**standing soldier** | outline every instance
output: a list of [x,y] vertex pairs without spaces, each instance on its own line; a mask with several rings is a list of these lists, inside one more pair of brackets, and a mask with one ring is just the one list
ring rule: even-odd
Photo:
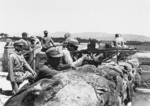
[[56,47],[54,43],[54,42],[51,37],[48,36],[48,31],[46,29],[44,32],[44,36],[42,40],[42,44],[41,42],[42,46],[42,51],[44,51],[44,52],[50,48],[52,43],[52,46]]
[[10,54],[9,59],[9,73],[7,77],[7,79],[11,82],[13,93],[16,93],[18,90],[19,86],[24,80],[33,78],[37,75],[36,74],[29,65],[24,58],[21,52],[23,48],[23,44],[24,46],[23,42],[17,41],[14,44],[15,51],[13,52],[15,53]]
[[29,61],[30,57],[30,51],[32,51],[31,46],[31,44],[29,40],[28,41],[28,36],[26,35],[29,35],[25,32],[23,32],[22,35],[22,39],[19,40],[24,43],[23,51],[22,51],[24,55],[25,53],[24,57],[27,62],[30,63]]

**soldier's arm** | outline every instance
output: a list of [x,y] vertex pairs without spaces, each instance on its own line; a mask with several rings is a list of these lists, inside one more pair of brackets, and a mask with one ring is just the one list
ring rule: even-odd
[[61,64],[58,68],[58,70],[63,70],[68,69],[73,67],[69,64]]
[[72,64],[63,64],[62,59],[61,57],[60,64],[58,67],[58,70],[66,70],[64,69],[75,68],[70,65]]
[[44,45],[43,37],[41,41],[41,45],[44,49],[45,47],[45,43]]
[[23,59],[24,64],[23,64],[27,69],[29,71],[33,74],[36,73],[34,71],[26,61],[27,60]]
[[72,64],[73,62],[73,60],[69,51],[64,49],[64,50],[61,51],[63,55],[63,58],[66,64]]
[[10,55],[9,58],[9,66],[8,64],[9,69],[8,67],[9,71],[8,69],[10,81],[13,82],[15,81],[14,74],[14,59],[13,55]]
[[50,41],[52,44],[52,45],[56,47],[52,38],[50,36]]

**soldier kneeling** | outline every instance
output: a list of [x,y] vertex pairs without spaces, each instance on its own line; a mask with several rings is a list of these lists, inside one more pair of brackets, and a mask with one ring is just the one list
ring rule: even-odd
[[8,80],[11,82],[13,94],[14,92],[15,94],[18,90],[19,86],[24,80],[33,78],[37,75],[36,74],[29,65],[26,61],[24,57],[21,52],[24,44],[22,44],[24,43],[20,41],[16,41],[14,44],[15,51],[13,52],[15,53],[10,54],[9,59],[9,69],[7,79]]

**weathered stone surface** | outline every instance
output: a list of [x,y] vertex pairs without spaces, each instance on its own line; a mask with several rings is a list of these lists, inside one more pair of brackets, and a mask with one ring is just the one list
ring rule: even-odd
[[[83,66],[76,70],[71,70],[65,71],[56,75],[51,79],[43,79],[30,86],[26,89],[19,92],[6,102],[5,106],[120,106],[123,101],[127,98],[127,86],[132,88],[133,87],[131,82],[134,81],[131,77],[130,81],[128,76],[130,73],[133,78],[136,72],[132,70],[137,68],[138,63],[134,62],[136,61],[131,61],[130,63],[126,64],[122,63],[119,65],[101,65],[100,67],[96,68],[97,67],[91,65],[87,65]],[[133,65],[132,66],[132,62],[135,64]],[[131,91],[130,94],[132,93]]]
[[[149,69],[150,65],[149,67],[150,64],[145,65],[143,64],[139,69],[139,65],[143,63],[144,61],[145,63],[149,62],[150,59],[148,55],[150,54],[148,53],[140,53],[136,54],[132,56],[130,56],[132,61],[129,62],[132,62],[134,66],[137,66],[134,68],[137,68],[138,73],[135,74],[135,82],[137,85],[137,87],[148,88],[150,88],[150,73]],[[139,62],[138,63],[136,59],[138,59]]]
[[75,71],[70,70],[70,71],[58,74],[51,79],[40,80],[40,81],[34,84],[28,88],[28,89],[17,94],[15,96],[8,100],[5,106],[97,106],[99,103],[100,105],[98,106],[103,106],[108,101],[109,95],[110,90],[108,85],[108,81],[104,78],[95,74],[89,72],[85,73],[79,70],[75,70]]

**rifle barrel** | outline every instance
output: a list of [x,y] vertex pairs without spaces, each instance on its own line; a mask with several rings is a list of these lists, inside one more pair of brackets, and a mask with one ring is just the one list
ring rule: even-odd
[[120,52],[122,53],[131,52],[129,53],[134,52],[140,52],[138,50],[134,49],[102,49],[100,50],[85,50],[77,51],[73,51],[71,52],[78,53],[115,53]]

